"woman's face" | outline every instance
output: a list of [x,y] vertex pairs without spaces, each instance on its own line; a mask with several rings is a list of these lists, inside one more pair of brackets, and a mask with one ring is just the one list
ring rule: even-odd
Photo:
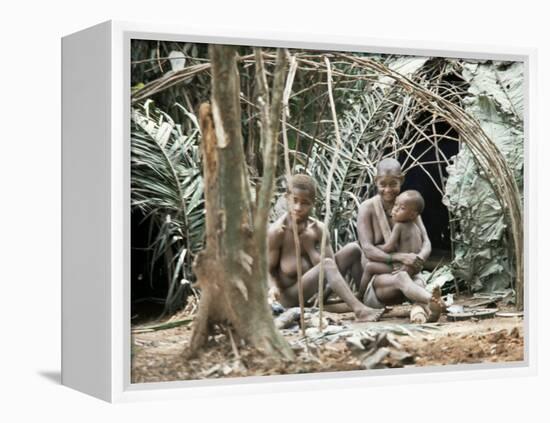
[[302,222],[307,221],[309,215],[313,207],[313,200],[309,192],[301,189],[293,188],[290,194],[286,194],[291,198],[288,198],[289,211],[293,216],[297,222]]
[[384,201],[393,203],[400,192],[402,181],[403,180],[402,176],[390,175],[385,175],[376,177],[376,185],[378,192]]

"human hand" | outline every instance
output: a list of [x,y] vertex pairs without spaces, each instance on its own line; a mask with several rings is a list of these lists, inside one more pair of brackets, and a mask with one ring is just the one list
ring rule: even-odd
[[413,253],[394,253],[393,256],[394,261],[398,261],[406,267],[414,269],[414,273],[419,273],[422,269],[424,264],[424,260],[419,256]]
[[407,266],[416,267],[418,262],[418,257],[416,254],[410,253],[398,253],[393,255],[393,258],[397,261],[401,262],[403,265]]
[[271,286],[268,291],[268,303],[271,304],[275,302],[280,302],[280,293],[279,289],[275,286]]
[[422,257],[418,256],[416,256],[416,258],[414,266],[416,273],[419,273],[423,268],[424,264],[424,260]]

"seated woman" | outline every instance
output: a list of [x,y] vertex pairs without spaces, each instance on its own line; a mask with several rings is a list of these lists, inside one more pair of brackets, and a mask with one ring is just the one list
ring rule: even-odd
[[[296,252],[290,213],[297,223],[300,244],[302,275],[301,279],[305,301],[310,300],[317,292],[321,258],[319,250],[324,228],[322,223],[312,218],[310,214],[314,204],[316,192],[315,183],[312,178],[306,175],[294,175],[291,179],[286,199],[289,203],[289,211],[282,216],[271,225],[268,230],[268,262],[270,278],[278,290],[280,303],[285,307],[293,307],[299,305]],[[327,236],[326,257],[323,262],[326,285],[334,292],[348,305],[358,321],[376,321],[383,311],[366,306],[354,296],[342,275],[349,271],[358,284],[362,275],[361,258],[362,252],[357,244],[350,244],[341,250],[335,255],[330,247],[330,243]]]
[[[427,291],[419,274],[423,264],[431,252],[431,244],[419,213],[409,213],[408,219],[413,225],[409,227],[409,235],[414,234],[416,239],[401,248],[396,248],[396,233],[401,232],[402,226],[392,233],[392,229],[397,212],[394,208],[404,178],[399,162],[394,159],[384,159],[378,165],[375,181],[378,194],[362,203],[359,208],[357,226],[359,242],[368,262],[364,264],[365,272],[361,282],[359,295],[366,305],[377,308],[401,303],[407,300],[418,305],[411,310],[411,320],[418,322],[438,320],[442,310],[442,306],[439,290],[435,290],[433,294]],[[380,267],[374,263],[384,263],[388,273],[382,273]],[[397,251],[392,254],[390,250]]]

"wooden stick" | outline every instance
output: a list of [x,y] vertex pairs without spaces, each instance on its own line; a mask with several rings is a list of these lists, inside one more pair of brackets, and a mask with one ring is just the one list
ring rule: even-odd
[[[286,129],[286,122],[287,114],[289,117],[288,103],[296,70],[297,63],[295,57],[291,55],[290,62],[290,66],[285,87],[283,94],[282,123],[282,130],[284,146],[284,158],[286,173],[286,179],[289,192],[291,188],[291,177],[292,177],[290,165],[289,154],[288,141]],[[302,336],[306,337],[305,333],[304,310],[305,306],[302,279],[302,270],[301,249],[297,223],[291,212],[288,212],[291,222],[295,247],[297,275],[298,291],[300,311],[300,324],[302,332]],[[293,195],[288,195],[289,210],[293,209]]]
[[332,92],[332,77],[330,59],[326,56],[324,57],[327,70],[327,86],[335,134],[337,142],[327,180],[327,191],[325,197],[325,214],[321,244],[321,249],[320,253],[321,257],[320,262],[320,268],[318,284],[319,316],[319,331],[322,331],[323,327],[324,285],[324,261],[326,254],[326,246],[328,230],[328,226],[330,219],[331,208],[330,205],[330,198],[332,181],[342,143],[340,136],[338,123],[335,105]]
[[261,111],[263,150],[263,156],[264,172],[262,180],[262,185],[258,196],[256,213],[254,217],[255,225],[255,231],[259,239],[265,238],[267,228],[266,224],[268,217],[273,190],[277,160],[277,141],[279,129],[279,116],[283,110],[284,86],[284,69],[286,62],[286,58],[281,50],[279,51],[276,68],[273,80],[272,98],[270,99],[265,71],[261,54],[261,50],[257,48],[255,52],[257,62],[257,75],[258,87],[260,95],[259,100]]

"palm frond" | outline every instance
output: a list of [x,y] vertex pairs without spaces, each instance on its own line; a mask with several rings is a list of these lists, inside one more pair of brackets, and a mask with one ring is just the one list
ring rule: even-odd
[[[170,116],[153,107],[151,102],[146,102],[143,106],[132,109],[131,144],[131,202],[133,208],[139,208],[146,217],[152,217],[151,222],[155,227],[149,247],[151,251],[151,269],[161,264],[166,267],[165,274],[171,275],[168,282],[168,294],[165,305],[167,310],[173,310],[180,296],[180,281],[192,279],[191,265],[194,254],[202,248],[202,242],[204,223],[203,190],[198,143],[198,128],[187,134],[182,133],[181,126],[174,123]],[[186,111],[195,126],[196,121],[190,113]]]

